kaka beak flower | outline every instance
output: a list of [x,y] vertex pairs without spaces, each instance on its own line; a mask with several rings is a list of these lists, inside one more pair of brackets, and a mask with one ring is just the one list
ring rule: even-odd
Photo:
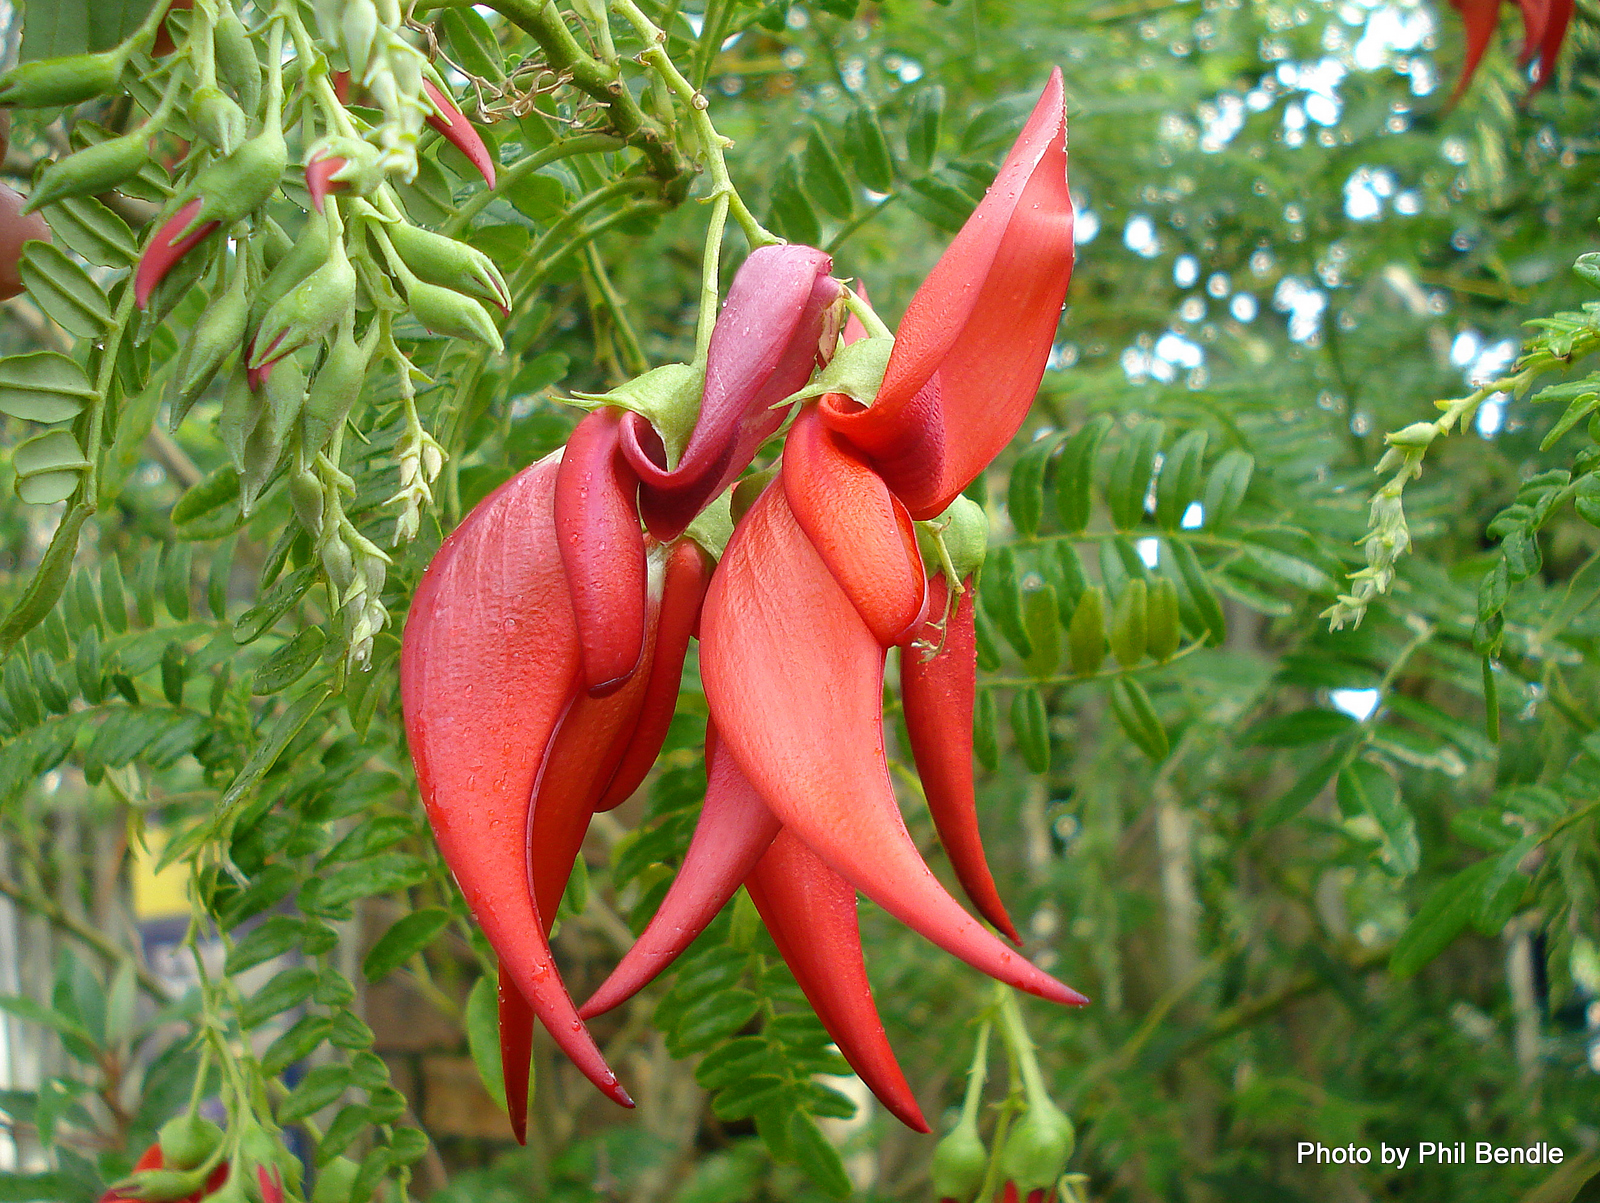
[[494,159],[476,128],[450,99],[431,80],[423,79],[423,90],[431,106],[431,110],[426,118],[427,123],[459,150],[480,172],[489,188],[494,189],[496,182]]
[[[1523,69],[1538,55],[1538,73],[1524,101],[1530,100],[1549,81],[1574,10],[1573,0],[1517,0],[1524,29],[1524,38],[1518,62]],[[1447,104],[1452,107],[1462,96],[1479,66],[1498,23],[1501,0],[1451,0],[1451,4],[1461,15],[1466,37],[1466,56],[1461,75]]]
[[[631,1105],[583,1027],[555,968],[547,936],[593,812],[620,804],[641,783],[659,753],[676,706],[683,663],[711,572],[697,544],[675,536],[743,470],[782,417],[769,407],[805,383],[818,361],[838,283],[826,277],[832,260],[810,247],[777,247],[754,253],[737,275],[717,331],[736,325],[744,337],[712,337],[703,405],[686,455],[668,469],[661,438],[639,415],[602,407],[582,420],[564,451],[527,469],[482,503],[446,541],[417,588],[403,639],[402,698],[408,737],[424,799],[441,851],[500,960],[499,1005],[503,1064],[513,1131],[524,1139],[532,1025],[536,1017],[599,1088],[621,1104]],[[670,543],[644,537],[640,515],[653,513],[634,465],[641,461],[673,526]]]

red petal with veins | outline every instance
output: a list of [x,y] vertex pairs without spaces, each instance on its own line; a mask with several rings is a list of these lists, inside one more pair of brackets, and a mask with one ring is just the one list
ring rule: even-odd
[[944,615],[949,588],[942,573],[929,582],[929,618],[919,633],[919,641],[940,649],[932,658],[915,645],[902,648],[900,655],[902,698],[908,738],[936,828],[960,884],[981,914],[1016,944],[1021,940],[998,894],[980,839],[972,767],[976,661],[973,582],[970,577],[964,583],[967,589],[941,631],[937,624]]
[[498,1025],[503,1078],[508,1114],[514,1137],[519,1145],[526,1145],[528,1096],[530,1087],[534,1014],[530,1005],[502,964],[498,976]]
[[927,868],[904,826],[885,763],[882,710],[884,652],[788,511],[781,489],[769,487],[745,516],[714,575],[702,615],[701,670],[712,719],[744,772],[778,820],[813,849],[835,872],[925,937],[998,980],[1053,1001],[1078,1005],[1087,1000],[1029,963],[959,906]]
[[667,563],[659,616],[655,625],[655,645],[635,731],[608,786],[594,808],[598,811],[609,810],[627,800],[645,779],[660,752],[676,710],[684,662],[712,569],[704,552],[689,539],[674,545]]
[[807,406],[796,419],[785,441],[781,478],[789,510],[879,643],[888,648],[909,639],[923,620],[927,605],[927,585],[913,526],[905,508],[858,453],[824,426],[814,407]]
[[588,692],[598,698],[615,690],[631,678],[640,664],[646,629],[646,552],[637,512],[637,482],[618,450],[619,423],[624,411],[609,408],[593,411],[580,422],[570,438],[557,473],[554,506],[562,566],[569,585],[578,638],[583,651],[583,674]]
[[1046,367],[1073,265],[1073,209],[1067,181],[1066,119],[1061,75],[1057,69],[988,192],[914,297],[900,326],[880,392],[869,410],[841,397],[825,398],[821,408],[826,423],[864,451],[915,519],[938,515],[1009,442],[1025,418]]
[[668,471],[657,434],[644,418],[632,414],[624,426],[624,452],[641,482],[640,510],[651,533],[664,542],[675,539],[710,500],[722,492],[751,462],[763,441],[779,429],[785,414],[770,407],[804,386],[821,360],[827,311],[840,294],[840,284],[828,275],[833,260],[821,250],[799,245],[766,246],[753,251],[736,274],[710,340],[702,406],[680,462]]
[[608,978],[580,1010],[582,1018],[591,1018],[624,1003],[668,967],[710,922],[744,882],[778,833],[779,825],[715,735],[714,729],[707,729],[708,785],[703,807],[682,866],[653,918]]
[[551,456],[523,471],[481,503],[443,545],[416,590],[403,637],[401,687],[408,741],[431,826],[442,854],[504,968],[558,1044],[602,1091],[622,1105],[632,1105],[581,1022],[559,976],[529,888],[526,836],[534,787],[546,748],[578,678],[580,658],[568,592],[556,545],[553,498],[558,458]]
[[753,872],[746,886],[779,950],[816,1013],[852,1068],[892,1114],[916,1132],[931,1131],[893,1054],[871,994],[860,941],[856,891],[791,832],[781,830]]
[[135,275],[135,296],[137,307],[144,310],[152,294],[172,268],[195,246],[219,227],[219,222],[207,221],[184,234],[201,208],[202,201],[198,198],[184,205],[158,229],[140,258]]
[[480,171],[489,188],[493,189],[497,183],[494,159],[476,128],[447,96],[430,81],[424,79],[423,89],[434,110],[426,118],[428,124],[454,145]]

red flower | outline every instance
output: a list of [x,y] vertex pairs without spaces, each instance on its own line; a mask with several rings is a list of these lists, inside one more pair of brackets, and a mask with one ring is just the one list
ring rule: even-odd
[[[1525,33],[1518,66],[1525,68],[1537,56],[1539,60],[1537,75],[1528,94],[1529,99],[1548,83],[1574,10],[1574,0],[1517,0]],[[1475,73],[1498,23],[1501,0],[1451,0],[1451,4],[1461,14],[1466,35],[1466,57],[1461,76],[1450,98],[1452,106],[1461,97]]]

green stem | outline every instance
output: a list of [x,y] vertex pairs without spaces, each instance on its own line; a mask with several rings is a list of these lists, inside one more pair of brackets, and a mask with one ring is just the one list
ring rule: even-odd
[[495,200],[504,198],[513,187],[545,166],[568,157],[609,151],[617,149],[617,138],[606,134],[585,134],[553,143],[531,154],[499,172],[495,189],[475,192],[468,200],[462,203],[440,231],[454,238],[469,225],[474,217]]
[[647,371],[649,365],[637,335],[628,317],[626,304],[614,287],[598,249],[591,240],[585,247],[586,256],[595,287],[611,318],[620,343],[625,370],[635,376]]

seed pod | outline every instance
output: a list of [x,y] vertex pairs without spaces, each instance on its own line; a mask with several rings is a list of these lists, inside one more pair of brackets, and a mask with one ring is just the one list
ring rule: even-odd
[[349,326],[342,326],[314,380],[301,415],[300,435],[303,452],[309,459],[325,448],[333,433],[345,420],[352,406],[359,396],[366,376],[371,348],[356,342]]
[[113,50],[94,54],[83,54],[21,63],[0,77],[0,105],[34,108],[76,104],[112,92],[117,86],[123,66],[123,57]]
[[1116,601],[1110,633],[1111,649],[1122,667],[1131,668],[1143,658],[1147,645],[1147,583],[1141,579],[1130,579]]
[[1150,586],[1147,604],[1147,650],[1156,661],[1164,663],[1177,651],[1181,638],[1179,603],[1176,588],[1172,580],[1164,576],[1155,578]]
[[487,313],[476,300],[455,291],[425,282],[416,282],[407,288],[407,299],[411,310],[424,327],[436,333],[483,343],[498,352],[503,349],[503,343],[497,329]]
[[41,176],[28,201],[27,211],[33,211],[63,199],[104,192],[134,175],[149,161],[148,136],[142,129],[85,148],[52,164]]
[[1104,624],[1104,594],[1101,586],[1095,585],[1085,590],[1072,617],[1068,633],[1069,660],[1074,673],[1081,676],[1092,675],[1098,671],[1105,657],[1106,643]]
[[170,407],[169,427],[175,430],[194,403],[212,380],[227,357],[239,349],[244,339],[249,309],[249,300],[246,290],[246,272],[239,266],[227,288],[201,315],[185,344],[175,371],[176,393]]
[[261,67],[248,32],[231,5],[222,5],[220,16],[212,28],[216,66],[220,79],[233,89],[245,111],[254,113],[259,107],[261,84]]
[[333,242],[327,260],[267,310],[254,337],[254,349],[250,366],[257,369],[321,338],[353,309],[357,281],[342,242]]
[[224,155],[230,155],[242,142],[246,134],[247,120],[244,112],[238,104],[214,85],[196,88],[188,106],[188,116],[198,134],[214,146]]
[[479,250],[457,240],[403,222],[390,225],[385,230],[395,250],[410,270],[423,280],[485,300],[508,312],[510,297],[507,285],[495,264]]

